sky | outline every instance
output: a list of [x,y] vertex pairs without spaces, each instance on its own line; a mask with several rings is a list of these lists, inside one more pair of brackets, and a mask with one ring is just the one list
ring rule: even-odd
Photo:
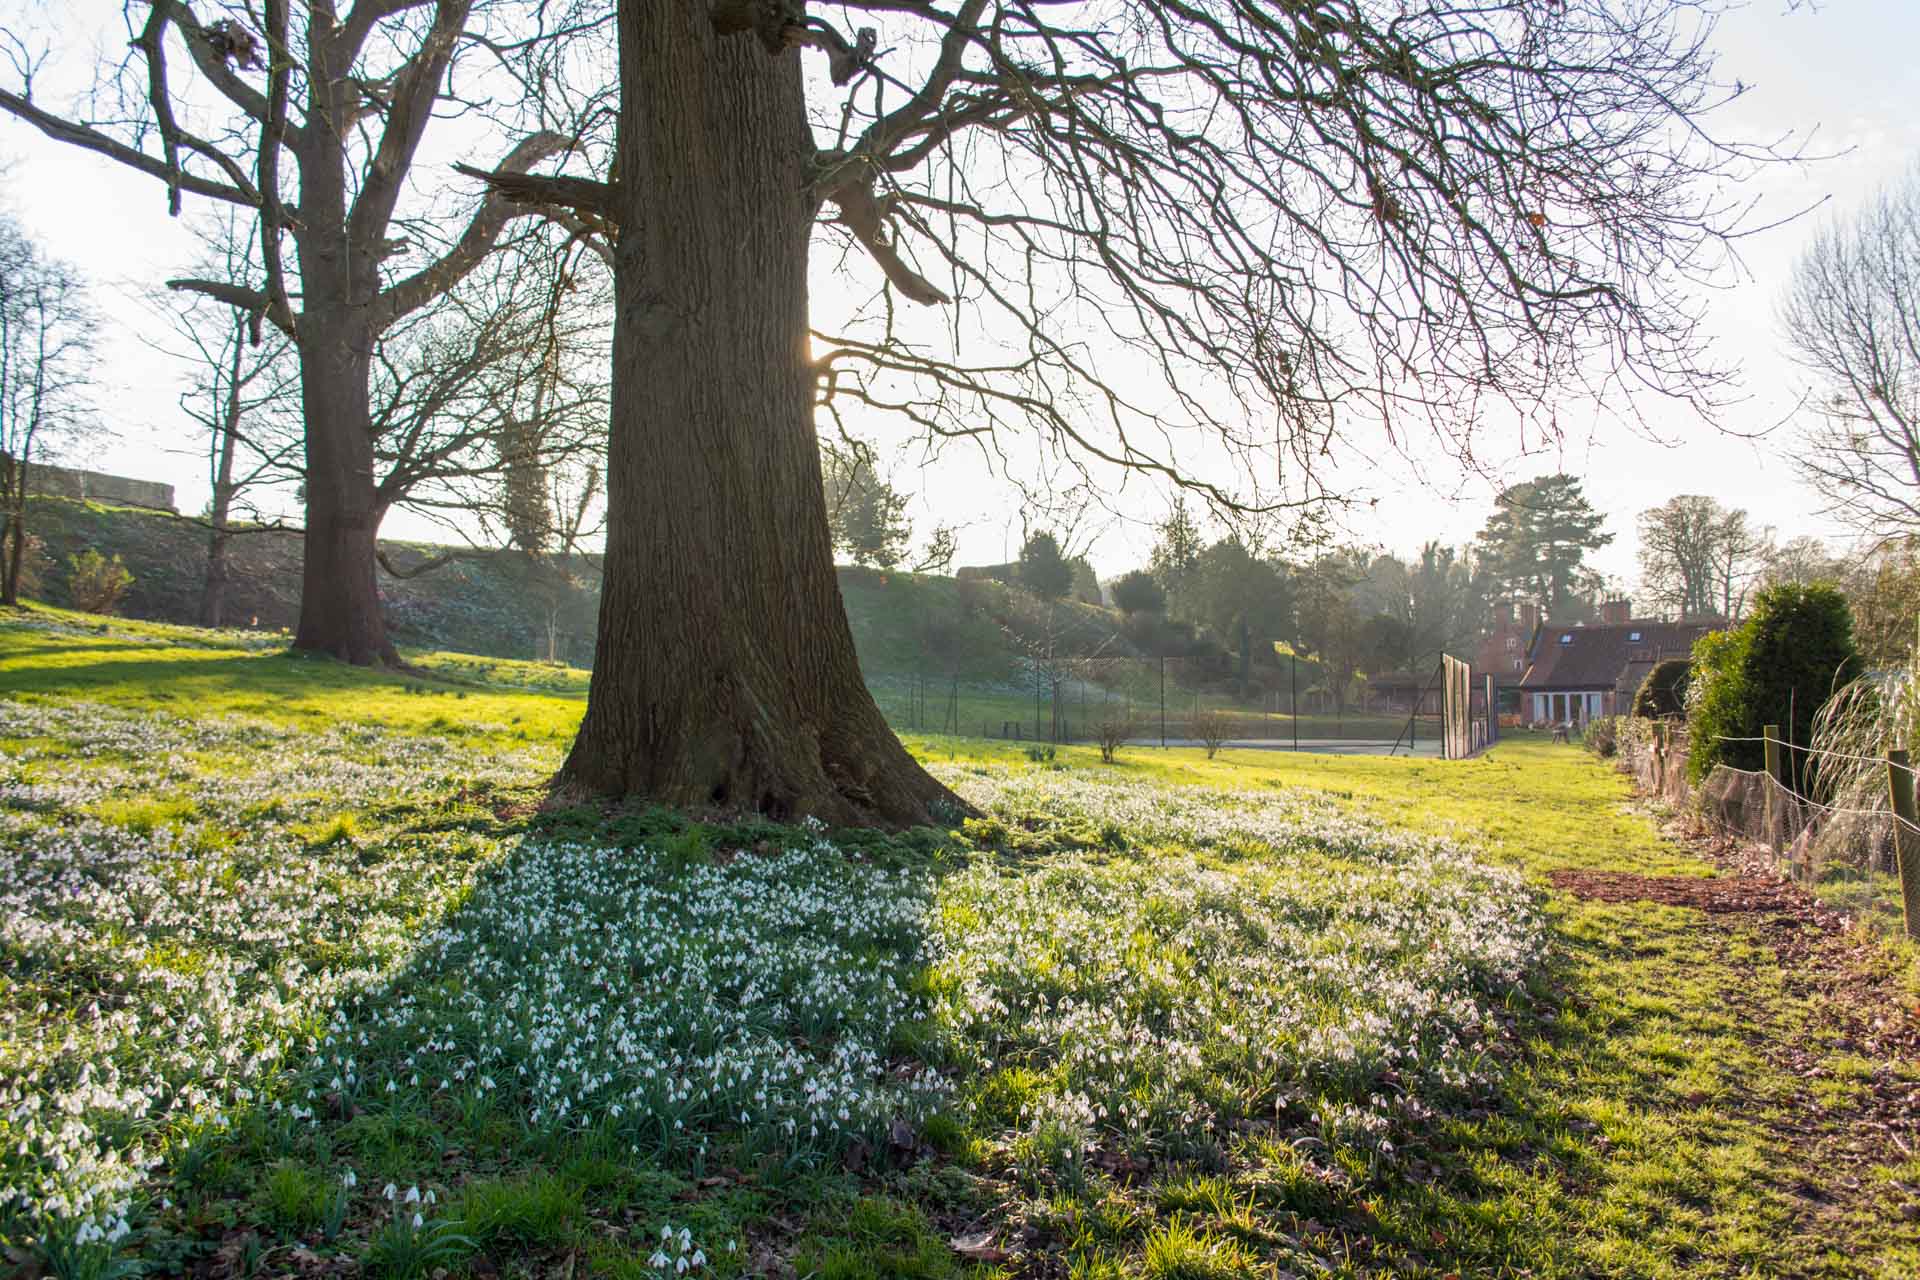
[[[1717,119],[1720,133],[1754,142],[1795,134],[1823,159],[1773,167],[1737,193],[1758,199],[1757,223],[1809,208],[1808,215],[1740,241],[1738,266],[1706,299],[1706,330],[1713,358],[1738,370],[1733,405],[1715,426],[1669,404],[1643,404],[1641,426],[1562,424],[1565,438],[1549,451],[1492,453],[1473,474],[1439,456],[1381,448],[1337,465],[1338,486],[1356,500],[1342,520],[1344,536],[1405,554],[1429,539],[1464,545],[1484,523],[1500,485],[1559,471],[1578,474],[1616,539],[1592,558],[1595,567],[1628,590],[1637,576],[1634,516],[1680,493],[1705,493],[1748,512],[1780,535],[1840,536],[1817,512],[1819,500],[1797,481],[1791,463],[1793,411],[1807,387],[1785,357],[1773,314],[1801,245],[1827,220],[1848,213],[1920,158],[1920,63],[1920,5],[1908,0],[1760,0],[1725,17],[1716,39],[1720,76],[1751,88]],[[112,435],[73,460],[90,468],[173,483],[183,512],[203,509],[208,489],[203,455],[176,403],[179,370],[145,341],[164,337],[135,300],[139,288],[176,273],[195,253],[185,227],[164,217],[164,193],[154,180],[44,138],[28,126],[0,116],[0,161],[9,161],[0,200],[52,254],[84,266],[107,316],[99,403]],[[920,467],[911,452],[892,458],[893,481],[912,496],[916,524],[960,527],[960,563],[995,562],[1017,550],[1020,525],[1011,487],[962,454],[949,452],[934,467]],[[1167,498],[1136,484],[1109,504],[1118,512],[1083,522],[1095,568],[1108,577],[1144,562]],[[118,4],[102,0],[0,0],[0,27],[24,10],[98,9],[100,28],[64,22],[53,83],[86,68],[89,52],[119,43]],[[385,525],[388,536],[436,537],[434,525],[399,511]],[[1029,484],[1044,475],[1041,461],[1016,449],[1014,467]]]

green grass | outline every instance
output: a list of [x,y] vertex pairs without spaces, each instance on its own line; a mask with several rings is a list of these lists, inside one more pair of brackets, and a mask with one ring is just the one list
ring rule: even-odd
[[[1553,931],[1549,964],[1507,1002],[1481,1063],[1492,1086],[1435,1094],[1432,1114],[1396,1132],[1393,1161],[1324,1131],[1309,1109],[1346,1088],[1324,1080],[1293,1101],[1236,1097],[1225,1041],[1207,1041],[1203,1077],[1221,1083],[1209,1105],[1232,1123],[1093,1159],[1067,1131],[1022,1120],[1087,1077],[1009,1020],[987,1062],[958,1057],[937,1027],[902,1027],[890,1051],[964,1069],[955,1105],[916,1122],[916,1149],[809,1167],[783,1159],[776,1145],[723,1139],[641,1152],[610,1122],[549,1128],[453,1079],[335,1105],[316,1095],[321,1124],[291,1126],[266,1109],[241,1109],[230,1129],[148,1134],[171,1154],[149,1191],[139,1249],[159,1273],[188,1272],[246,1232],[257,1275],[290,1272],[296,1248],[375,1275],[459,1274],[481,1256],[504,1275],[651,1276],[662,1229],[687,1229],[719,1276],[790,1266],[798,1275],[977,1277],[1021,1274],[1000,1247],[1046,1255],[1044,1273],[1071,1276],[1913,1276],[1920,1266],[1911,1220],[1920,1162],[1884,1145],[1857,1171],[1828,1159],[1838,1135],[1815,1107],[1845,1104],[1890,1070],[1904,1088],[1920,1087],[1911,1062],[1887,1067],[1840,1041],[1811,993],[1747,922],[1649,903],[1585,902],[1545,887],[1558,869],[1708,876],[1713,868],[1663,837],[1619,777],[1578,750],[1520,737],[1468,762],[1138,748],[1105,767],[1093,748],[1061,747],[1050,766],[1033,766],[1020,744],[910,734],[917,755],[951,771],[1291,794],[1414,832],[1467,840],[1536,885]],[[407,873],[391,875],[377,908],[419,935],[466,917],[525,829],[657,849],[663,885],[732,873],[721,853],[793,840],[779,828],[708,829],[654,813],[513,815],[539,792],[439,777],[405,796],[349,805],[299,792],[297,779],[242,821],[223,807],[217,782],[245,773],[245,751],[218,742],[146,777],[138,750],[75,753],[41,737],[4,743],[23,780],[102,777],[119,789],[74,800],[90,818],[135,838],[206,842],[206,867],[258,874],[219,843],[272,829],[343,887],[379,867],[439,867],[468,885],[413,899]],[[554,760],[582,710],[577,676],[536,665],[423,654],[424,680],[288,658],[233,637],[35,609],[0,627],[0,696],[56,707],[83,701],[198,720],[232,714],[305,730],[374,725],[483,753],[512,749]],[[1077,910],[1078,895],[1116,891],[1153,923],[1156,872],[1224,874],[1243,896],[1272,891],[1287,912],[1317,910],[1316,886],[1345,865],[1337,849],[1298,885],[1271,882],[1271,853],[1241,841],[1179,849],[1037,809],[976,828],[970,841],[851,839],[861,876],[892,868],[939,883],[959,939],[1016,901],[1022,878],[1054,868],[1063,879],[1022,909]],[[1063,945],[1027,978],[1029,994],[1114,1009],[1135,998],[1144,1020],[1202,997],[1183,923],[1072,953]],[[64,1024],[120,978],[84,955],[42,972],[0,951],[0,996],[16,1011],[81,992]],[[183,935],[110,941],[158,981],[197,983],[231,954]],[[455,1007],[461,971],[412,968],[400,989],[409,1008]],[[357,1021],[356,1070],[399,1061],[376,1021]],[[416,1231],[374,1181],[434,1193]],[[1265,928],[1236,897],[1209,909],[1210,929]],[[957,961],[904,975],[936,996],[955,980]],[[972,844],[1000,879],[967,879],[953,851]],[[883,937],[857,958],[867,968],[893,966],[902,941]],[[316,971],[342,943],[316,937],[297,954]],[[1788,1044],[1812,1052],[1813,1077],[1778,1054]],[[950,1242],[983,1234],[988,1244],[969,1258]],[[326,1034],[325,1010],[288,1041]]]
[[[127,709],[156,710],[196,718],[233,714],[288,725],[321,728],[343,723],[374,725],[406,733],[447,735],[478,743],[562,742],[570,740],[585,706],[580,692],[541,692],[492,686],[366,670],[323,659],[294,656],[282,650],[244,647],[226,633],[81,614],[36,605],[16,615],[29,625],[0,625],[0,691],[15,698],[89,701]],[[443,655],[422,655],[422,669],[469,679],[476,668]],[[540,664],[495,662],[489,665],[515,674]]]

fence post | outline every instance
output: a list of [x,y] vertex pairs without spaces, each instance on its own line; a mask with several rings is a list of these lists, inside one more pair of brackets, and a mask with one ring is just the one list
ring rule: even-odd
[[1905,932],[1910,940],[1920,941],[1920,813],[1917,809],[1915,782],[1908,751],[1895,749],[1888,753],[1888,772],[1891,808],[1894,814],[1894,837],[1896,861],[1902,895]]
[[1777,864],[1782,851],[1779,818],[1779,807],[1776,802],[1776,790],[1780,784],[1781,764],[1779,745],[1779,726],[1770,724],[1763,728],[1764,761],[1766,778],[1764,815],[1770,847]]

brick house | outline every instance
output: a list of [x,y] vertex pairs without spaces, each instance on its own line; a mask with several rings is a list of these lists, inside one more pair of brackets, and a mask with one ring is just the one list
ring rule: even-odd
[[1539,622],[1539,606],[1529,602],[1517,603],[1510,600],[1495,604],[1491,627],[1477,647],[1472,662],[1476,708],[1482,700],[1482,676],[1494,676],[1496,705],[1504,710],[1512,708],[1517,697],[1513,691],[1520,685],[1526,669],[1529,647]]
[[1528,724],[1586,723],[1596,718],[1628,712],[1640,680],[1660,660],[1689,657],[1694,642],[1704,634],[1723,629],[1726,623],[1716,618],[1672,622],[1630,618],[1630,603],[1615,599],[1602,605],[1600,623],[1589,625],[1538,624],[1527,647],[1526,668],[1519,682],[1521,716]]

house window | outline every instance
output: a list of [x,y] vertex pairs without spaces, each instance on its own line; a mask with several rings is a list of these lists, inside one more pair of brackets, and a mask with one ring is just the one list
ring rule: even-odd
[[1505,649],[1510,652],[1518,650],[1518,641],[1517,637],[1510,636],[1505,639]]
[[1572,643],[1573,638],[1571,633],[1563,633],[1560,637],[1560,643],[1564,645]]
[[1634,631],[1630,633],[1630,642],[1639,642],[1642,638],[1642,633],[1639,631]]
[[1517,672],[1522,669],[1522,660],[1516,657],[1513,661],[1513,670]]

